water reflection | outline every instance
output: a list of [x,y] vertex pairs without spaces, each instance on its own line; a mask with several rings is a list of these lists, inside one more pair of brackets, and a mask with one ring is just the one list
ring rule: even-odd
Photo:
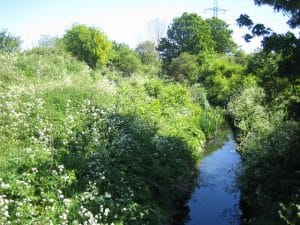
[[237,184],[237,173],[240,162],[240,157],[235,148],[235,143],[232,135],[229,135],[228,139],[220,149],[207,156],[201,161],[200,170],[200,177],[198,181],[198,186],[193,193],[188,203],[189,211],[189,220],[185,225],[236,225],[240,224],[239,219],[239,209],[240,193]]

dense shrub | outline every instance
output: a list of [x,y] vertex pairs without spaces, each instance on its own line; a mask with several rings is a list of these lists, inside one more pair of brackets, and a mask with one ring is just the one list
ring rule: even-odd
[[9,83],[15,82],[17,81],[19,77],[18,74],[18,70],[15,64],[18,57],[18,54],[14,53],[0,53],[0,87],[3,88]]
[[296,203],[299,202],[299,177],[298,172],[300,169],[299,165],[300,155],[299,153],[300,141],[299,123],[292,121],[286,121],[284,111],[278,109],[278,107],[272,108],[265,107],[266,101],[263,89],[253,87],[245,90],[230,101],[228,105],[228,109],[235,121],[235,125],[238,129],[239,149],[242,155],[244,162],[240,179],[240,186],[243,194],[242,199],[242,208],[245,213],[243,218],[244,224],[275,224],[295,224],[299,223],[299,208]]
[[199,69],[199,64],[197,61],[197,57],[186,52],[183,52],[176,58],[172,61],[169,67],[169,75],[177,81],[181,81],[182,82],[187,81],[190,83],[195,83],[198,81],[200,72]]
[[111,45],[104,33],[100,30],[96,28],[90,27],[83,25],[73,25],[66,33],[63,37],[65,45],[68,51],[69,51],[80,60],[84,61],[92,68],[96,68],[98,62],[101,66],[107,62],[110,51]]
[[234,118],[236,127],[242,135],[241,134],[241,139],[248,134],[254,134],[259,136],[264,134],[268,132],[272,129],[271,121],[269,121],[268,117],[268,113],[263,105],[264,105],[265,101],[265,95],[263,89],[253,86],[242,91],[232,98],[228,105],[228,110]]
[[63,77],[68,74],[69,75],[74,74],[74,75],[80,71],[82,73],[90,73],[88,66],[85,64],[80,62],[73,57],[68,53],[55,48],[56,47],[51,48],[47,47],[37,47],[23,53],[18,56],[16,66],[21,74],[27,77],[30,77],[35,79],[44,77],[49,79],[50,77],[59,79]]
[[288,80],[286,79],[279,78],[279,72],[278,63],[280,59],[281,58],[279,54],[272,53],[258,52],[254,54],[252,54],[249,58],[247,68],[247,72],[253,74],[254,74],[259,78],[258,83],[261,87],[263,87],[266,93],[268,101],[272,101],[271,100],[276,98],[286,87],[288,83]]
[[231,97],[235,95],[245,88],[250,87],[256,83],[256,77],[249,75],[245,75],[245,68],[241,65],[234,62],[229,58],[225,56],[216,55],[212,54],[203,54],[199,56],[200,65],[200,79],[208,91],[208,98],[213,104],[217,104],[222,106],[226,106],[229,101]]
[[113,55],[111,60],[112,66],[116,68],[118,71],[127,76],[129,76],[138,71],[141,67],[141,62],[136,52],[129,48],[127,45],[123,44],[115,44],[113,50]]
[[149,41],[145,41],[137,45],[136,49],[135,50],[137,53],[142,63],[146,65],[153,65],[158,64],[158,52],[156,51],[156,47],[154,42]]
[[214,45],[215,52],[220,53],[229,53],[234,51],[237,47],[236,43],[233,41],[232,36],[233,31],[229,29],[229,25],[224,21],[216,17],[212,17],[214,18],[208,19],[206,21],[210,26],[213,42],[214,40],[215,47]]
[[[167,83],[157,78],[149,78],[136,75],[125,77],[107,71],[105,76],[98,70],[92,71],[86,66],[69,55],[47,46],[38,48],[19,54],[3,54],[1,74],[11,73],[9,82],[5,82],[0,90],[0,224],[7,224],[125,224],[172,224],[179,207],[188,198],[196,180],[197,169],[196,165],[202,153],[205,138],[210,136],[222,121],[221,112],[211,109],[206,113],[202,107],[196,104],[198,98],[192,95],[188,88],[181,84]],[[202,130],[204,126],[204,120],[212,120],[210,129]],[[205,95],[201,98],[205,103]]]

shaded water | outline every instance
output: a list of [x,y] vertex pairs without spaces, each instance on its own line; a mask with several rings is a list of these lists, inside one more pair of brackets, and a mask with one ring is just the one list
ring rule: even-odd
[[188,203],[188,206],[190,210],[189,215],[189,220],[185,225],[239,225],[239,209],[240,193],[236,185],[238,168],[241,160],[239,155],[236,151],[236,144],[232,134],[228,134],[228,139],[221,148],[207,156],[201,161],[200,168],[200,176],[198,182],[198,186],[194,191]]

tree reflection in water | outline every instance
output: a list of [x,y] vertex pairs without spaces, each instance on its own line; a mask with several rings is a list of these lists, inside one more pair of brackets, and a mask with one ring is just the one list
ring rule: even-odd
[[198,186],[194,191],[188,203],[189,211],[189,216],[187,216],[186,225],[236,225],[240,224],[239,219],[239,208],[240,194],[237,183],[237,178],[241,159],[239,154],[235,151],[235,142],[232,135],[230,133],[228,139],[221,148],[206,157],[201,161],[200,168],[200,177],[198,181]]

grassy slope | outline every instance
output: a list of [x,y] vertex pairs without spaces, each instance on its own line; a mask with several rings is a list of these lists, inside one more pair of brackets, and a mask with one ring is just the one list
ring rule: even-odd
[[201,155],[202,147],[206,137],[210,136],[223,121],[221,113],[208,107],[205,110],[199,106],[186,86],[178,84],[168,83],[153,76],[146,75],[127,78],[121,77],[106,70],[100,71],[92,71],[85,65],[65,53],[58,52],[54,49],[45,48],[19,54],[0,55],[0,96],[1,100],[0,105],[0,224],[70,224],[80,224],[85,222],[89,224],[171,224],[178,205],[188,197],[197,172],[195,165]]

